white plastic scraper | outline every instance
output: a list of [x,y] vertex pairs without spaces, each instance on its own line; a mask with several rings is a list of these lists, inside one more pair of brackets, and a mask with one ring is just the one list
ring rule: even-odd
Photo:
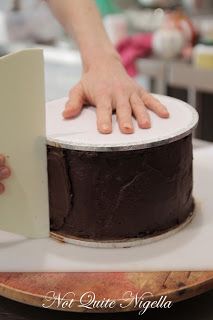
[[41,49],[30,49],[6,56],[0,59],[0,154],[5,154],[7,162],[11,168],[12,174],[10,178],[4,181],[6,192],[0,196],[0,229],[6,231],[17,233],[31,238],[45,237],[49,236],[49,217],[46,150],[45,141],[45,111],[44,78],[43,53]]

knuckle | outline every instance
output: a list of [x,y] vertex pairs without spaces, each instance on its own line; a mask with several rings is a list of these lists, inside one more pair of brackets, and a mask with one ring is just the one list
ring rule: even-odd
[[104,106],[103,104],[103,109],[108,113],[112,112],[112,108],[109,104],[105,104]]
[[110,86],[104,83],[102,83],[102,85],[101,83],[99,87],[98,85],[97,91],[97,95],[105,95],[105,96],[110,94],[111,90]]
[[97,99],[97,109],[108,112],[112,112],[112,109],[111,102],[109,98],[110,97],[104,96],[100,97],[102,98]]
[[123,92],[124,88],[124,85],[120,83],[116,83],[114,84],[113,85],[113,90],[118,93],[119,93]]
[[95,95],[96,99],[101,100],[102,100],[104,93],[105,95],[105,90],[103,89],[98,89],[95,93]]
[[126,103],[121,104],[123,103],[117,105],[118,116],[121,118],[122,116],[122,118],[126,117],[124,118],[131,116],[132,111],[131,107],[128,103],[124,102]]
[[110,96],[110,93],[108,89],[106,89],[102,88],[102,89],[97,90],[94,95],[96,103],[99,104],[105,104],[106,102],[106,100],[108,100]]
[[148,93],[146,92],[142,94],[142,99],[144,103],[148,103],[151,99],[152,100],[153,97]]
[[69,94],[70,96],[77,95],[81,95],[82,93],[82,88],[79,82],[78,84],[74,86],[74,87],[70,89]]
[[128,98],[130,95],[131,91],[131,87],[129,85],[123,84],[115,84],[113,87],[113,92],[115,96],[119,97]]
[[78,91],[78,87],[76,84],[76,86],[70,89],[69,94],[70,96],[77,93]]
[[132,106],[135,107],[140,106],[144,103],[142,101],[136,93],[135,93],[131,95],[130,100]]

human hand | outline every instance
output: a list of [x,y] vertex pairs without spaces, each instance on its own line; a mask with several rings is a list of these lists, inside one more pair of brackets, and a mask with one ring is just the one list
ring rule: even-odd
[[70,90],[69,96],[69,100],[67,101],[63,115],[65,119],[72,118],[79,115],[84,105],[89,104],[95,106],[97,110],[97,127],[100,132],[106,134],[112,132],[112,112],[116,111],[117,118],[120,129],[122,133],[133,133],[132,115],[134,115],[140,128],[146,129],[151,127],[151,121],[147,109],[149,109],[156,113],[160,118],[168,118],[169,114],[165,106],[164,106],[155,98],[133,80],[126,72],[119,58],[117,57],[106,56],[93,62],[84,72],[80,81],[74,88]]
[[9,177],[11,173],[9,168],[5,165],[5,157],[2,155],[0,155],[0,194],[2,194],[4,192],[5,188],[3,184],[2,185],[1,181]]

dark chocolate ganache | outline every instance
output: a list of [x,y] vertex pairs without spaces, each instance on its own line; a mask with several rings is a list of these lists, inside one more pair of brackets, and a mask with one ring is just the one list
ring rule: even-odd
[[192,137],[190,135],[177,141],[165,145],[141,150],[127,151],[98,152],[76,151],[47,146],[48,159],[49,193],[51,230],[57,231],[65,236],[71,236],[88,239],[101,240],[109,240],[137,238],[160,233],[177,226],[187,219],[194,207],[192,192]]

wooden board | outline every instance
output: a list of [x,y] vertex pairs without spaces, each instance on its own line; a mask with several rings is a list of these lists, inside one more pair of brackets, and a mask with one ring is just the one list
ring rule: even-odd
[[[48,292],[53,291],[57,294],[61,293],[62,298],[67,293],[71,291],[75,293],[75,299],[71,308],[68,307],[64,309],[60,306],[58,309],[55,303],[50,309],[67,311],[82,312],[119,312],[136,310],[131,303],[128,308],[122,309],[119,307],[119,303],[122,299],[124,292],[131,291],[135,295],[137,292],[140,296],[145,292],[152,292],[153,295],[152,300],[157,300],[161,296],[167,296],[167,300],[171,300],[175,302],[187,299],[203,293],[209,290],[213,289],[213,271],[211,272],[157,272],[153,273],[149,272],[145,273],[0,273],[0,295],[7,298],[20,302],[34,306],[42,307],[42,304],[47,302],[45,298]],[[79,300],[83,293],[90,291],[95,293],[96,300],[110,299],[116,300],[116,306],[113,310],[107,309],[93,309],[91,310],[79,308]]]

